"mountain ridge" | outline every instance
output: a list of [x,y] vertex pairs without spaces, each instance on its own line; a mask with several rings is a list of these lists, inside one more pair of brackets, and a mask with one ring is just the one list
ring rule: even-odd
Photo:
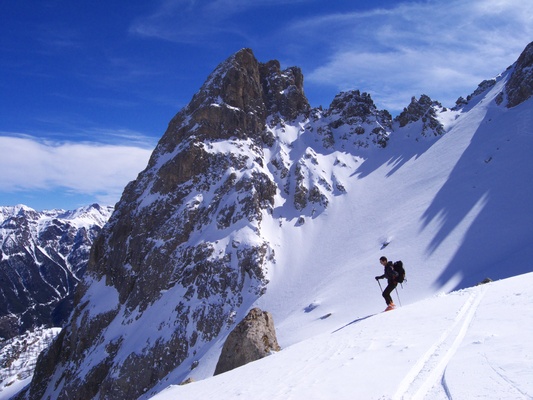
[[7,207],[0,207],[0,280],[1,284],[0,297],[0,337],[7,339],[24,332],[43,326],[61,326],[65,322],[72,307],[71,303],[75,288],[86,268],[92,243],[111,214],[112,207],[104,207],[95,204],[70,211],[58,210],[36,211],[29,207],[22,205]]
[[[259,64],[247,48],[221,63],[189,105],[174,117],[144,170],[126,188],[113,215],[92,248],[90,266],[78,290],[70,323],[38,364],[28,395],[32,399],[49,395],[65,399],[75,391],[79,397],[135,398],[163,383],[168,375],[184,378],[194,369],[208,375],[218,344],[251,305],[263,303],[276,310],[283,338],[301,322],[310,329],[291,336],[310,335],[317,325],[298,312],[311,302],[333,305],[340,293],[350,293],[364,307],[369,305],[369,286],[352,294],[345,278],[333,291],[325,282],[341,279],[373,261],[386,241],[388,251],[410,253],[410,265],[437,263],[437,268],[416,271],[419,278],[413,285],[419,291],[407,300],[466,284],[483,272],[454,261],[452,255],[465,249],[458,239],[467,235],[486,205],[501,206],[505,199],[488,197],[491,188],[507,188],[501,179],[490,183],[490,167],[498,163],[507,172],[508,151],[522,148],[505,146],[494,161],[484,162],[478,156],[507,143],[490,127],[487,145],[477,146],[474,158],[461,158],[483,123],[515,124],[494,99],[504,98],[509,75],[501,77],[466,107],[446,110],[425,96],[412,105],[425,105],[436,112],[423,121],[424,107],[411,107],[416,120],[391,121],[388,115],[375,109],[369,95],[353,92],[340,95],[329,110],[310,109],[303,99],[297,70],[281,71],[276,63]],[[262,91],[270,81],[282,82],[285,89],[266,97]],[[282,304],[304,283],[317,290]],[[473,190],[469,173],[479,173],[478,181],[485,193]],[[524,125],[532,117],[519,108],[522,103],[514,106]],[[449,204],[457,193],[463,193],[455,213]],[[521,249],[511,261],[528,254],[527,249]],[[488,256],[502,256],[495,245]],[[520,170],[517,176],[530,177],[530,170]],[[513,204],[527,211],[521,199]],[[525,134],[518,142],[530,146]],[[491,263],[491,272],[502,275]],[[260,70],[272,72],[266,79]],[[525,238],[532,233],[524,227]],[[420,243],[408,245],[415,237]],[[223,78],[235,77],[231,84]],[[389,199],[385,190],[396,195]],[[465,259],[471,258],[470,246]]]

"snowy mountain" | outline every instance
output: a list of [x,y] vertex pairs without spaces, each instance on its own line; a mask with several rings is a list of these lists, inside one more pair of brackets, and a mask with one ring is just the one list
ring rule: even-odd
[[16,394],[30,382],[40,352],[47,348],[60,331],[60,328],[38,328],[30,332],[31,331],[27,331],[16,337],[0,342],[0,399],[7,399]]
[[72,297],[74,289],[85,270],[88,262],[90,247],[111,214],[113,207],[102,207],[98,205],[83,207],[73,211],[57,210],[38,212],[26,206],[20,205],[12,207],[0,207],[0,339],[8,339],[29,330],[43,326],[61,326],[66,320],[72,308]]
[[[355,91],[338,94],[327,110],[312,109],[305,98],[301,71],[295,67],[282,71],[276,61],[260,64],[249,49],[243,49],[218,66],[189,104],[173,118],[144,171],[127,186],[110,220],[94,244],[86,274],[78,286],[72,318],[49,349],[40,358],[30,387],[20,398],[111,398],[118,399],[147,398],[190,377],[197,381],[212,376],[225,337],[251,307],[259,307],[273,314],[280,346],[289,353],[354,321],[386,307],[373,276],[383,273],[377,258],[403,259],[409,280],[400,294],[405,310],[367,319],[343,331],[352,333],[355,326],[366,326],[375,333],[385,317],[395,320],[390,329],[401,324],[401,316],[411,312],[417,324],[423,311],[413,303],[448,291],[469,287],[488,277],[498,280],[531,271],[533,220],[531,206],[533,169],[528,160],[533,151],[531,57],[524,56],[490,84],[448,110],[426,96],[415,99],[397,119],[377,109],[369,95]],[[438,334],[449,329],[453,311],[441,305],[443,321],[433,323]],[[468,303],[477,304],[483,296],[474,293]],[[395,343],[383,335],[377,344]],[[510,102],[519,91],[522,101]],[[380,357],[375,369],[388,360]],[[523,53],[533,52],[533,43]]]

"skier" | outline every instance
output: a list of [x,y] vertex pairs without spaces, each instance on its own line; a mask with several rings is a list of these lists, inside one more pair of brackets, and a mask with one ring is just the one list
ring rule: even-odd
[[386,302],[387,307],[384,311],[389,311],[395,308],[395,304],[394,304],[391,296],[391,292],[395,289],[397,285],[397,281],[398,273],[394,270],[392,261],[388,261],[386,257],[382,256],[379,261],[383,265],[384,269],[384,274],[380,276],[376,276],[375,279],[379,282],[380,279],[387,279],[388,284],[382,294]]

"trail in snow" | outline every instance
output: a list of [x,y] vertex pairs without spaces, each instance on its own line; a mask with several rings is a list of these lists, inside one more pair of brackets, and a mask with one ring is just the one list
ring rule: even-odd
[[482,287],[472,292],[448,329],[444,331],[440,337],[416,363],[407,374],[392,399],[413,399],[411,400],[423,399],[430,389],[440,380],[443,390],[448,398],[450,398],[449,390],[446,386],[444,374],[448,363],[455,353],[463,340],[481,301],[486,291],[486,287]]
[[[517,382],[509,377],[506,373],[505,370],[500,367],[493,366],[491,362],[485,357],[485,361],[501,380],[505,382],[508,386],[509,397],[514,396],[512,397],[519,396],[529,400],[533,399],[533,396],[529,395],[526,391],[522,390]],[[451,399],[451,395],[449,398]]]
[[340,400],[363,399],[433,400],[482,398],[533,399],[533,363],[533,342],[527,340],[533,333],[533,290],[533,273],[462,290],[404,306],[395,311],[351,318],[337,324],[336,314],[325,320],[319,320],[320,306],[311,310],[305,315],[317,313],[316,324],[331,326],[329,333],[320,334],[286,347],[273,355],[228,372],[183,386],[171,386],[154,397],[158,400],[212,398],[231,400],[238,398],[253,398],[257,400],[318,400],[329,398]]

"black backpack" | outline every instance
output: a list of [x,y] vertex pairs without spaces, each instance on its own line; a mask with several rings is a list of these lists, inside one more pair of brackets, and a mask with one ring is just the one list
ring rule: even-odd
[[400,260],[393,263],[393,268],[398,274],[397,281],[398,283],[402,283],[406,280],[405,277],[405,270],[403,266],[403,262]]

